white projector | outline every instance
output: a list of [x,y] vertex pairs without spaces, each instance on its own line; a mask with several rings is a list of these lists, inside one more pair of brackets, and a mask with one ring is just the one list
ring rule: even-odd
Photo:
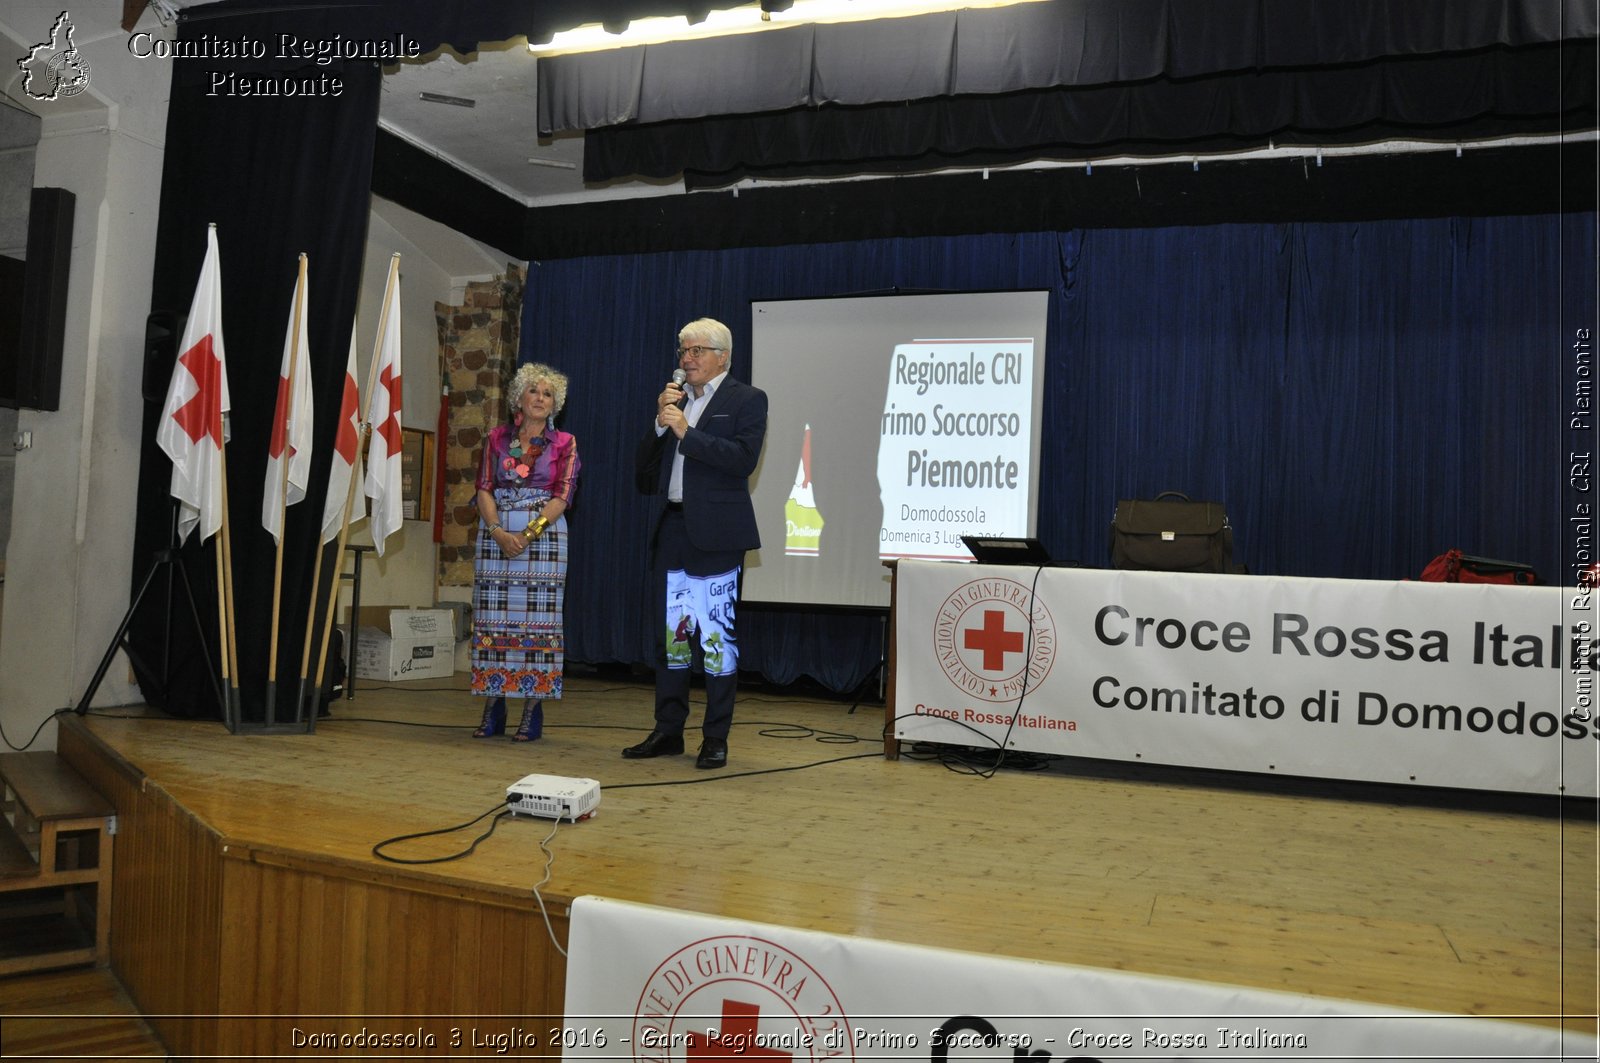
[[600,802],[600,787],[597,781],[586,778],[575,778],[543,774],[530,774],[508,787],[506,800],[510,811],[516,814],[576,822],[592,815]]

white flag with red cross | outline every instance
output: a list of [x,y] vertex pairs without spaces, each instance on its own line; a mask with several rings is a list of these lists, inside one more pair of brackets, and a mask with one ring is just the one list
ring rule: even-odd
[[[341,401],[322,524],[321,542],[326,543],[337,539],[343,526],[350,487],[358,460],[359,440],[359,398],[356,377],[356,333],[353,325],[346,370],[341,391]],[[351,506],[348,523],[352,523],[364,515],[364,504]]]
[[367,457],[365,492],[370,499],[370,532],[378,554],[383,555],[387,538],[400,529],[403,519],[402,498],[402,371],[398,260],[397,255],[392,267],[380,320],[380,334],[376,343],[373,383],[368,397],[371,434]]
[[302,253],[290,307],[271,431],[264,485],[262,516],[263,526],[276,541],[281,540],[285,508],[303,500],[306,496],[311,462],[313,409],[307,322],[307,273],[305,257]]
[[178,540],[181,544],[198,527],[202,542],[220,530],[223,518],[223,474],[224,416],[230,409],[222,328],[220,266],[215,225],[209,228],[207,250],[179,347],[180,354],[175,365],[156,434],[157,443],[173,462],[171,493],[179,503]]

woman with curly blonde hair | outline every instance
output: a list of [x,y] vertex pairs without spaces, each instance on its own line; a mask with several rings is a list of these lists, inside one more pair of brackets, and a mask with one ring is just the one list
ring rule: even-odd
[[476,502],[481,521],[476,551],[471,664],[471,693],[489,699],[474,737],[494,737],[506,731],[506,697],[524,698],[522,718],[512,737],[518,741],[533,741],[542,734],[543,700],[561,698],[564,666],[563,602],[567,563],[567,523],[564,515],[573,497],[580,465],[575,438],[552,424],[566,402],[568,379],[549,365],[533,363],[520,366],[508,390],[510,421],[492,429],[485,443],[476,482]]

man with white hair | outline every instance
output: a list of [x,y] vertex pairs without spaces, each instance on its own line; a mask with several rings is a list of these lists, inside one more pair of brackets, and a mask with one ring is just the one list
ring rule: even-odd
[[756,470],[764,440],[768,408],[767,394],[730,376],[732,339],[726,324],[704,317],[681,328],[678,339],[680,373],[658,394],[655,424],[640,443],[635,457],[638,488],[657,497],[653,540],[653,577],[657,595],[658,638],[654,729],[645,740],[622,751],[624,758],[639,759],[684,753],[691,665],[698,656],[705,675],[707,701],[696,768],[721,768],[727,764],[727,741],[734,711],[738,661],[735,614],[745,553],[761,545],[747,478]]

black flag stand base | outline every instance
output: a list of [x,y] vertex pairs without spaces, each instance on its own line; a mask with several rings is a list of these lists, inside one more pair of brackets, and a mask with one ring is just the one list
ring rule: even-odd
[[247,725],[241,722],[239,730],[247,730],[253,734],[289,734],[310,733],[310,730],[303,721],[279,721],[277,715],[278,685],[276,680],[268,681],[264,711],[266,720],[260,724],[254,723]]
[[300,719],[290,720],[279,720],[276,708],[278,694],[278,684],[274,681],[267,684],[266,700],[263,709],[266,719],[259,721],[245,721],[239,713],[235,711],[235,721],[229,728],[233,734],[266,735],[312,734],[314,729],[308,722]]
[[147,575],[131,602],[86,690],[73,711],[80,716],[84,715],[119,650],[123,650],[133,657],[133,651],[126,643],[127,632],[145,596],[159,574],[165,573],[167,605],[161,650],[162,657],[160,674],[163,691],[169,686],[171,672],[173,582],[175,577],[179,580],[200,641],[202,654],[211,684],[224,719],[229,719],[228,704],[212,661],[191,584],[174,547],[157,552]]

